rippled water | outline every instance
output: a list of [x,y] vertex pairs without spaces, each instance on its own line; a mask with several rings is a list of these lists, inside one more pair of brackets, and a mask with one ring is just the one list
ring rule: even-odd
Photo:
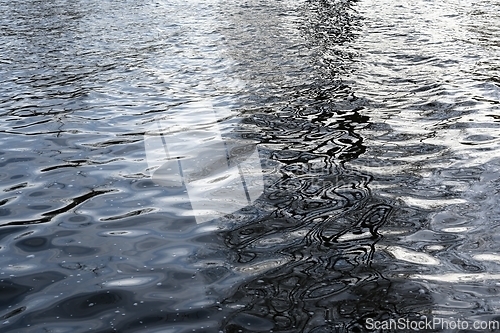
[[[340,1],[320,0],[230,2],[226,1],[0,1],[0,315],[2,332],[371,332],[368,322],[403,319],[417,322],[427,318],[471,323],[466,332],[473,332],[472,323],[500,321],[500,253],[497,231],[500,225],[498,194],[500,187],[500,51],[499,1]],[[438,326],[423,331],[456,332],[455,328]]]

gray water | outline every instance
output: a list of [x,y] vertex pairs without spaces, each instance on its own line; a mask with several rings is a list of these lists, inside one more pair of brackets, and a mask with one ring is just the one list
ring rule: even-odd
[[[499,179],[500,175],[499,119],[500,85],[499,1],[290,1],[202,2],[160,1],[0,1],[0,332],[355,332],[390,331],[370,324],[401,320],[407,324],[391,331],[412,332],[408,323],[440,322],[424,332],[492,332],[500,319]],[[174,155],[163,156],[162,143]]]

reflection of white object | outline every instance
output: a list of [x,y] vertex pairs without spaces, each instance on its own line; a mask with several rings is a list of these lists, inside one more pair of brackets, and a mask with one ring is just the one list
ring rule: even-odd
[[156,121],[145,134],[145,144],[148,166],[152,173],[152,179],[156,183],[164,187],[185,189],[198,224],[236,211],[250,204],[262,194],[263,190],[262,172],[259,155],[255,144],[244,142],[240,140],[223,140],[218,126],[216,110],[210,102],[198,102],[187,104],[170,110],[170,118]]

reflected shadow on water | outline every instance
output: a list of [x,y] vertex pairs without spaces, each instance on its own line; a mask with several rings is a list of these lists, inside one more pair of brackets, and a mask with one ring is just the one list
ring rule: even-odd
[[[230,53],[237,59],[252,59],[251,64],[244,62],[245,66],[254,66],[255,70],[242,70],[244,79],[251,80],[253,73],[275,73],[283,84],[278,86],[264,83],[249,92],[251,101],[258,106],[244,110],[244,118],[238,136],[258,140],[266,184],[264,195],[250,208],[241,212],[237,224],[231,217],[220,234],[230,251],[230,261],[236,271],[247,276],[234,293],[221,303],[231,310],[224,322],[225,332],[368,332],[367,319],[379,320],[400,319],[421,320],[423,315],[431,317],[432,295],[420,284],[391,274],[392,261],[397,254],[396,250],[381,252],[388,244],[380,245],[384,227],[395,216],[404,216],[406,207],[391,200],[373,195],[370,190],[371,174],[351,167],[349,162],[356,160],[367,151],[360,130],[372,125],[363,108],[367,101],[356,97],[354,92],[342,78],[351,71],[351,63],[356,60],[356,54],[350,50],[349,43],[354,41],[362,18],[356,12],[354,2],[334,1],[308,1],[301,13],[301,20],[291,17],[295,25],[277,20],[266,25],[267,34],[243,17],[233,17],[239,25],[233,45],[229,36]],[[286,69],[279,68],[278,57],[260,58],[257,51],[274,44],[274,54],[307,53],[319,75],[311,79],[304,63],[297,59],[286,64]],[[291,46],[274,32],[277,26],[296,26],[308,42]],[[241,54],[245,42],[253,46],[250,52]],[[255,10],[253,18],[257,20],[266,15]],[[255,31],[259,32],[259,40],[249,38]]]
[[[368,124],[368,118],[354,111],[345,116],[345,120],[330,127],[324,126],[320,120],[330,116],[317,111],[314,120],[301,119],[300,115],[274,116],[267,114],[255,114],[243,120],[248,132],[242,130],[240,135],[259,139],[265,148],[261,150],[267,185],[264,194],[234,228],[227,227],[236,223],[228,223],[221,235],[230,251],[230,257],[236,271],[248,276],[233,295],[224,299],[222,304],[229,308],[237,309],[228,316],[224,324],[227,332],[246,332],[272,330],[276,332],[365,332],[367,319],[382,320],[402,318],[420,320],[422,315],[429,314],[432,297],[417,283],[385,276],[385,267],[372,265],[377,253],[376,245],[382,238],[381,231],[394,208],[390,201],[374,197],[369,190],[371,175],[345,166],[346,161],[356,158],[364,152],[363,139],[354,129],[363,123]],[[281,148],[274,151],[273,146]]]

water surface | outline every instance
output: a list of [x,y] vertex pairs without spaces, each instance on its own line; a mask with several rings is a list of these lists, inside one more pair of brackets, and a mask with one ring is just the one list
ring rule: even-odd
[[[366,320],[441,318],[494,323],[499,317],[500,257],[496,233],[498,227],[499,153],[500,52],[497,2],[361,1],[247,1],[239,4],[226,1],[25,1],[0,1],[0,262],[0,315],[3,332],[313,332],[371,332]],[[170,155],[148,154],[148,140],[162,137]],[[159,123],[169,131],[151,130]],[[433,331],[459,331],[436,326]]]

